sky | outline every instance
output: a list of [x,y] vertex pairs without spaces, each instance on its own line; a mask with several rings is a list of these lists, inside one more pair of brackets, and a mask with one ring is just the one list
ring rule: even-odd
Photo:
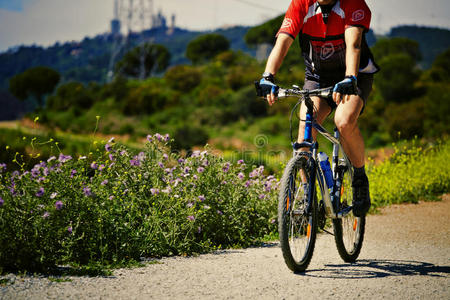
[[[0,51],[5,51],[9,48],[18,45],[29,45],[33,44],[47,46],[60,42],[75,40],[80,40],[87,36],[91,37],[108,31],[110,21],[113,17],[113,0],[0,0]],[[155,10],[161,10],[163,14],[167,16],[176,15],[176,26],[193,30],[210,30],[216,28],[233,25],[256,25],[285,12],[291,0],[153,0]],[[450,28],[450,0],[365,0],[372,12],[372,27],[376,33],[387,33],[391,27],[404,24],[412,24]]]

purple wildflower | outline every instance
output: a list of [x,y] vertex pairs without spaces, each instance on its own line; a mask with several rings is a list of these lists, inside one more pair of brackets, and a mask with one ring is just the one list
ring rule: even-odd
[[61,201],[57,201],[55,204],[56,211],[57,210],[61,210],[63,207],[63,202]]
[[103,186],[107,184],[108,184],[108,180],[106,178],[105,180],[101,182],[102,187]]
[[170,138],[169,134],[165,134],[164,137],[164,141],[167,142],[171,139]]
[[222,169],[224,173],[225,171],[225,173],[229,171],[230,165],[231,164],[227,162],[223,167]]
[[42,177],[38,178],[37,182],[40,183],[44,181],[45,181],[46,178],[45,177]]
[[201,196],[198,196],[198,198],[201,202],[205,201],[205,197],[203,195],[199,195]]
[[17,195],[17,191],[15,189],[15,185],[11,185],[13,186],[9,187],[10,192],[12,196],[16,196]]
[[194,221],[195,219],[195,217],[191,215],[187,216],[187,219],[190,221]]
[[121,156],[123,156],[128,153],[124,150],[123,149],[120,153]]
[[91,168],[95,170],[98,169],[98,166],[96,162],[92,162],[90,166]]
[[245,184],[246,189],[247,188],[251,185],[251,181],[249,180],[247,180]]
[[202,167],[198,167],[200,168],[197,168],[197,172],[200,173],[204,172],[206,170]]
[[198,233],[200,234],[202,232],[202,228],[200,225],[198,228]]
[[160,162],[158,162],[158,166],[163,169],[164,169],[164,164]]
[[98,168],[99,171],[101,171],[105,169],[105,165],[103,164],[101,164]]
[[112,149],[111,145],[107,143],[105,146],[105,150],[108,152],[111,152],[112,150]]
[[162,157],[164,159],[162,160],[167,160],[168,158],[168,156],[165,152]]
[[84,187],[83,190],[83,194],[87,197],[91,197],[93,194],[91,188],[87,187]]
[[202,163],[203,166],[207,167],[209,164],[209,162],[206,158]]
[[265,197],[265,195],[264,194],[260,194],[259,197],[259,199],[264,199]]
[[203,207],[205,210],[210,209],[210,206],[206,205],[203,206]]
[[193,207],[193,203],[191,202],[190,201],[187,205],[188,208],[192,208]]
[[226,179],[225,181],[224,179],[221,183],[222,185],[226,185],[227,183]]
[[270,223],[274,224],[276,221],[273,217],[270,221]]
[[48,176],[50,172],[48,167],[45,167],[43,170],[43,172],[44,176]]
[[198,179],[198,176],[197,175],[193,175],[193,179],[196,180]]
[[112,200],[116,197],[112,195],[107,199]]
[[58,160],[59,162],[64,163],[72,159],[73,158],[69,155],[67,155],[67,156],[61,153],[60,154]]
[[238,178],[242,180],[245,176],[241,171],[237,176]]
[[237,161],[237,164],[243,164],[244,162],[245,161],[241,159]]
[[34,167],[31,171],[31,174],[33,178],[38,177],[40,174],[40,170],[35,168]]
[[109,154],[109,159],[110,161],[114,161],[115,159],[113,155],[114,154]]
[[51,199],[57,198],[55,197],[59,194],[57,192],[53,192],[50,196],[50,200]]
[[71,235],[72,233],[72,226],[69,226],[67,229],[67,230]]
[[194,150],[191,156],[192,157],[199,157],[200,155],[200,151],[198,150],[195,151]]
[[166,188],[162,190],[163,193],[170,194],[172,191],[171,187],[169,186],[166,187]]
[[48,163],[56,159],[56,157],[55,156],[51,156],[47,161],[47,163]]
[[161,141],[163,137],[162,136],[161,134],[157,133],[153,136],[159,141]]
[[2,173],[5,169],[6,171],[7,165],[5,163],[1,163],[3,164],[0,164],[0,173]]
[[148,142],[152,142],[153,141],[153,137],[151,135],[147,135],[147,140]]
[[0,196],[0,207],[3,206],[4,202],[4,201]]
[[217,210],[217,212],[219,215],[223,215],[223,212],[219,210]]
[[130,159],[130,164],[133,166],[140,166],[140,162],[136,157],[134,158],[131,160]]
[[146,157],[144,152],[140,152],[136,157],[140,162],[143,162],[144,161]]
[[150,191],[152,195],[158,195],[160,191],[158,190],[160,189],[155,188],[151,188]]
[[71,173],[70,178],[73,178],[77,173],[78,172],[74,169],[70,171],[72,172]]
[[42,218],[46,219],[47,218],[50,216],[50,213],[47,211],[46,210],[42,216]]
[[115,137],[111,137],[108,141],[108,143],[115,143]]
[[185,161],[183,158],[179,158],[178,161],[179,164],[183,164]]
[[37,191],[35,195],[38,197],[42,197],[44,195],[45,191],[43,187],[40,187],[38,191]]

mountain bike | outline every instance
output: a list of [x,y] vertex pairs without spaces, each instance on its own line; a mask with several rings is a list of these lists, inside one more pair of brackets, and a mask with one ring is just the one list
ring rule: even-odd
[[[293,155],[285,167],[280,186],[278,212],[278,221],[280,244],[285,262],[290,269],[295,272],[304,272],[311,260],[319,227],[323,231],[333,234],[325,229],[328,217],[332,221],[335,241],[340,256],[346,262],[354,262],[360,253],[364,237],[365,223],[365,217],[357,217],[353,215],[352,208],[353,197],[352,188],[353,168],[340,142],[340,136],[336,127],[333,136],[314,119],[314,106],[311,97],[316,96],[324,98],[331,97],[332,93],[332,87],[313,90],[301,90],[297,85],[290,89],[279,88],[278,93],[278,98],[294,96],[299,99],[291,111],[290,120],[290,132],[292,141],[292,118],[299,104],[304,102],[307,108],[306,119],[301,121],[305,122],[304,140],[300,143],[292,142]],[[333,144],[332,165],[330,169],[322,168],[319,159],[318,142],[313,140],[312,135],[313,128]],[[257,93],[261,96],[262,92],[258,82],[255,82]]]

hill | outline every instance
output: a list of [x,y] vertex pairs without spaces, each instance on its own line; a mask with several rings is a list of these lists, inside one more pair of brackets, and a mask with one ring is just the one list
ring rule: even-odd
[[[32,67],[42,65],[50,67],[61,73],[64,81],[74,80],[86,83],[91,81],[104,82],[106,77],[114,42],[114,37],[108,33],[91,38],[86,38],[78,42],[69,42],[62,44],[57,43],[47,48],[36,46],[20,46],[7,52],[0,54],[0,90],[7,90],[9,78]],[[176,28],[172,32],[168,32],[167,28],[159,27],[139,33],[131,34],[125,46],[119,54],[118,59],[128,50],[134,47],[143,41],[149,41],[167,46],[172,55],[171,65],[181,64],[189,62],[184,55],[187,44],[194,38],[207,32],[192,31]],[[242,38],[250,27],[237,26],[232,28],[215,30],[215,32],[223,35],[229,39],[233,50],[240,50],[253,55],[254,51],[248,48]]]
[[422,67],[426,69],[430,67],[436,56],[443,52],[450,47],[450,30],[446,29],[431,27],[426,27],[411,25],[405,25],[392,28],[388,36],[391,37],[403,37],[411,39],[417,41],[419,44],[420,50],[422,54],[422,59],[421,63]]

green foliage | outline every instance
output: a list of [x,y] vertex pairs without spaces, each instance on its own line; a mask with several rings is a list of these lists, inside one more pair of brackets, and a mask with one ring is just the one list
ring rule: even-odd
[[375,77],[375,83],[385,100],[399,103],[407,101],[417,94],[417,92],[414,86],[415,81],[418,79],[420,74],[416,67],[414,60],[409,56],[405,54],[393,54],[385,57],[378,62],[381,68],[380,72]]
[[188,45],[186,49],[186,57],[192,61],[195,64],[207,61],[211,59],[220,53],[228,50],[230,46],[229,41],[223,36],[219,34],[206,34],[198,37],[191,41]]
[[395,38],[384,38],[377,40],[376,44],[371,48],[373,54],[376,61],[379,61],[385,57],[398,54],[405,54],[409,56],[416,62],[421,59],[421,54],[418,42],[407,38],[397,37]]
[[91,107],[94,101],[94,100],[89,90],[85,88],[83,84],[78,82],[68,82],[58,87],[55,95],[48,97],[47,102],[47,108],[51,110],[60,111],[64,111],[70,109],[70,108],[87,109]]
[[172,88],[179,91],[186,92],[190,91],[201,83],[202,78],[202,74],[197,68],[185,65],[180,65],[172,67],[166,72],[164,77],[168,85]]
[[20,270],[43,271],[60,264],[81,266],[95,263],[105,265],[138,260],[142,257],[156,257],[172,255],[200,253],[223,247],[248,246],[260,240],[266,235],[276,233],[276,195],[277,181],[273,176],[264,177],[262,168],[255,168],[248,177],[242,171],[247,167],[242,163],[232,164],[206,151],[195,151],[190,156],[182,158],[167,147],[168,136],[155,135],[149,138],[145,151],[136,155],[122,146],[108,142],[105,146],[106,151],[101,148],[92,149],[93,154],[77,159],[61,154],[37,165],[31,169],[13,173],[0,167],[0,268],[6,271]]
[[39,107],[43,107],[43,96],[52,92],[58,83],[60,79],[59,73],[52,69],[47,67],[34,67],[12,77],[9,82],[9,90],[13,95],[22,100],[24,100],[30,97],[34,97]]
[[125,54],[123,58],[115,65],[116,73],[131,77],[144,79],[153,74],[159,72],[163,72],[169,64],[171,55],[167,48],[158,44],[145,43],[136,47]]
[[277,33],[282,23],[284,18],[284,14],[283,14],[264,23],[258,26],[250,28],[244,38],[245,42],[249,45],[254,46],[259,44],[266,43],[273,44],[275,40],[276,33]]
[[424,78],[425,80],[437,82],[450,82],[450,48],[445,51],[439,55],[438,55],[431,68],[428,72],[428,77]]
[[444,193],[448,193],[450,186],[450,171],[448,163],[450,159],[450,143],[447,139],[447,141],[433,145],[430,147],[422,147],[416,144],[409,148],[405,147],[399,148],[395,145],[395,152],[391,158],[382,163],[371,168],[368,173],[370,184],[370,189],[373,206],[378,207],[396,203],[411,202],[416,202],[421,199],[428,198]]

